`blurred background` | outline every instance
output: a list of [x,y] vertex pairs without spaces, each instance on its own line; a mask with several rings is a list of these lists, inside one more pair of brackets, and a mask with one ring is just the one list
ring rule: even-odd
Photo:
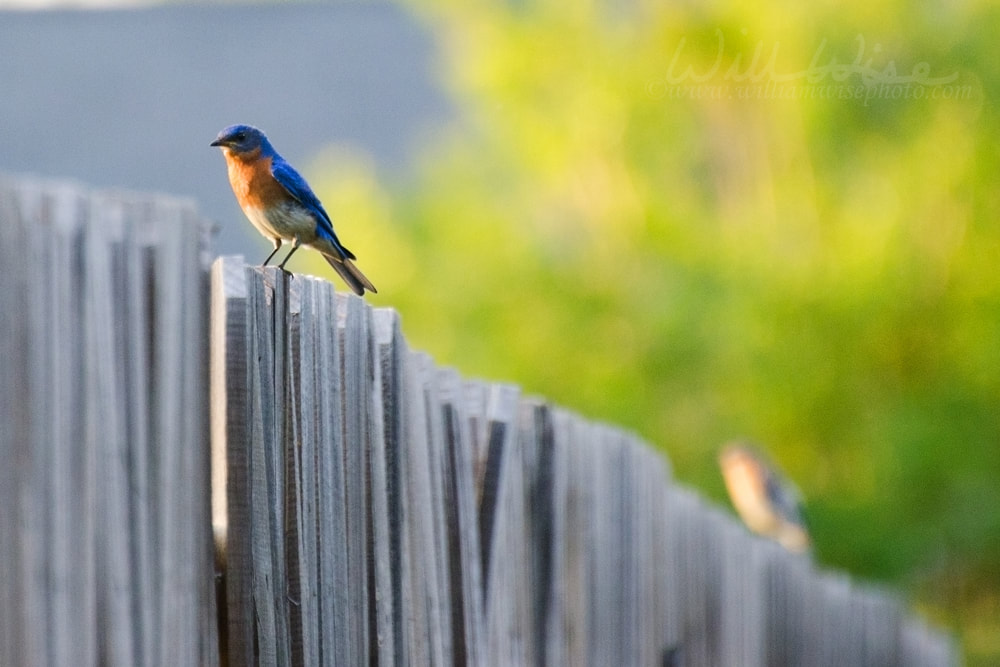
[[[592,417],[627,426],[667,453],[678,478],[728,506],[715,458],[722,442],[739,436],[757,441],[803,491],[819,564],[900,590],[913,606],[960,637],[969,665],[1000,664],[1000,192],[1000,64],[995,47],[1000,8],[986,1],[904,3],[898,0],[830,2],[430,2],[354,4],[178,4],[56,9],[35,0],[0,5],[0,170],[75,177],[87,183],[190,195],[219,225],[215,251],[261,262],[270,248],[245,221],[230,192],[221,155],[207,145],[222,127],[239,121],[258,125],[311,182],[379,293],[371,302],[399,309],[409,342],[468,375],[507,380]],[[337,279],[316,254],[298,253],[289,268]]]

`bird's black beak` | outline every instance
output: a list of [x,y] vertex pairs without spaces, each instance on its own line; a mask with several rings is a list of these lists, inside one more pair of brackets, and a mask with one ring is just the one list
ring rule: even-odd
[[210,146],[217,147],[221,147],[228,146],[228,142],[222,138],[218,138],[212,142],[211,142]]

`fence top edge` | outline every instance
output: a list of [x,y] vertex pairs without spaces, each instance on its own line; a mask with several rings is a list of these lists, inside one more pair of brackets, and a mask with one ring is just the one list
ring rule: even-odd
[[128,204],[159,205],[194,211],[199,211],[196,200],[192,197],[156,191],[148,191],[117,187],[95,187],[80,179],[69,177],[56,177],[37,174],[29,172],[23,173],[0,171],[0,185],[11,190],[33,193],[74,194],[91,199],[108,199]]

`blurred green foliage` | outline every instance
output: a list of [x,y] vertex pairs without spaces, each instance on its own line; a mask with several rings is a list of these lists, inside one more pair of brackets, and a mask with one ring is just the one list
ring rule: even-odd
[[721,0],[709,3],[437,2],[414,9],[439,38],[442,83],[453,93],[460,120],[429,135],[412,180],[390,186],[378,182],[364,156],[332,151],[322,157],[329,180],[316,183],[336,218],[350,222],[346,236],[381,292],[374,301],[400,309],[409,341],[469,375],[507,379],[583,413],[630,427],[668,452],[679,477],[724,500],[715,454],[722,441],[744,435],[761,442],[805,492],[820,563],[905,587],[919,607],[962,633],[971,663],[1000,657],[1000,193],[998,189],[1000,63],[994,46],[1000,12],[992,3],[780,2],[768,6]]

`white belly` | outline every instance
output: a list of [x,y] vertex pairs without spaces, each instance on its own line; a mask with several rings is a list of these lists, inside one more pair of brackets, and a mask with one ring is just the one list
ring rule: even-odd
[[315,239],[316,222],[312,215],[295,206],[284,206],[266,210],[247,207],[244,211],[247,217],[260,233],[269,239],[281,239],[287,241],[291,241],[298,238],[301,243],[307,244]]

